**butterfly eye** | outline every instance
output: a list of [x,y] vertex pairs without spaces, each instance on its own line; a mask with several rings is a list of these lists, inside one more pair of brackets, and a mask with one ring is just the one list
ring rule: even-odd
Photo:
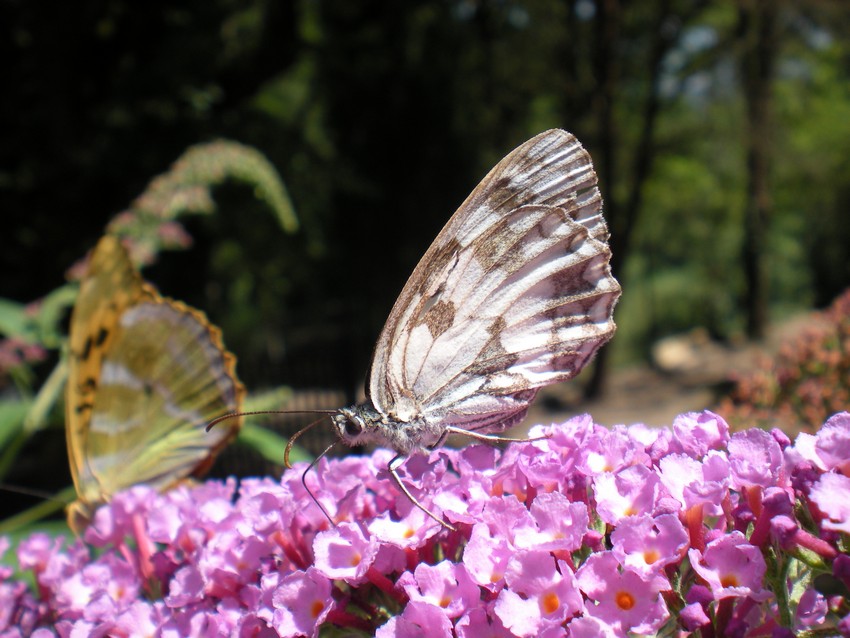
[[358,420],[350,419],[346,421],[345,427],[345,431],[347,435],[351,437],[355,437],[359,435],[362,431],[362,424]]

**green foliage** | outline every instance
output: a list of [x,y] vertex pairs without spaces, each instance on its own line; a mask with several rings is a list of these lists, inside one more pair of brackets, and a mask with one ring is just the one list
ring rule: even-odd
[[734,389],[717,410],[734,427],[778,427],[787,432],[814,431],[831,415],[846,410],[850,400],[850,289],[839,296],[828,310],[813,318],[810,327],[795,340],[789,343],[772,359],[764,358],[755,372],[738,377]]
[[256,197],[267,205],[275,214],[284,232],[293,233],[299,225],[293,207],[285,188],[277,172],[264,156],[256,150],[234,142],[221,140],[192,147],[183,154],[167,173],[153,180],[143,194],[134,201],[129,210],[117,215],[107,228],[109,233],[130,238],[146,264],[163,248],[188,245],[188,240],[181,227],[174,223],[179,216],[186,214],[210,214],[215,208],[212,197],[212,188],[230,179],[252,187]]

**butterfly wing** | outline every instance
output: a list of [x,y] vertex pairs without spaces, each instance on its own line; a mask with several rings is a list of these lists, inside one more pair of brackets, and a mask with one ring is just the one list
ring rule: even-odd
[[241,421],[235,418],[206,434],[204,426],[215,417],[239,409],[244,390],[235,375],[235,358],[223,348],[220,331],[209,323],[203,314],[177,302],[162,298],[153,288],[143,283],[118,240],[106,236],[95,249],[72,316],[71,327],[66,431],[72,474],[80,501],[68,510],[79,519],[87,519],[93,506],[107,499],[115,491],[143,482],[164,490],[187,476],[201,473],[213,462],[215,455],[237,434]]
[[369,397],[376,410],[394,422],[423,421],[489,432],[500,430],[520,419],[540,387],[573,377],[614,333],[612,314],[621,289],[610,273],[606,226],[601,214],[601,199],[590,157],[573,135],[555,129],[536,136],[510,153],[484,178],[434,240],[403,289],[378,340],[369,378]]

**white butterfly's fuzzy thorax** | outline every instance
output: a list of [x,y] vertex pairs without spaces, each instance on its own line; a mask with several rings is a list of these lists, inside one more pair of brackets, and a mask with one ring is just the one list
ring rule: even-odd
[[404,455],[419,451],[426,451],[437,443],[444,434],[444,427],[440,422],[428,424],[423,418],[405,419],[380,414],[369,403],[339,410],[331,417],[339,437],[346,445],[355,446],[376,443],[387,446]]

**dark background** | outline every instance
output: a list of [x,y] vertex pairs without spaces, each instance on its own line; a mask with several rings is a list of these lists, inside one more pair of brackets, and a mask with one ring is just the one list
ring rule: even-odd
[[[233,182],[215,189],[216,214],[181,219],[195,242],[191,251],[164,253],[145,273],[164,293],[203,309],[223,329],[227,346],[239,356],[239,374],[251,390],[277,386],[332,388],[352,399],[362,385],[371,348],[393,301],[416,262],[445,221],[491,166],[516,145],[546,128],[563,127],[578,135],[594,157],[606,201],[616,273],[625,291],[617,312],[618,334],[607,353],[616,366],[643,360],[656,339],[701,325],[718,341],[760,337],[769,321],[831,301],[848,283],[850,172],[850,15],[844,2],[698,1],[435,0],[410,3],[348,0],[131,2],[127,0],[69,3],[0,1],[4,90],[0,106],[0,206],[2,213],[0,297],[24,303],[38,299],[64,283],[67,269],[93,246],[106,225],[191,145],[226,137],[258,149],[278,169],[302,224],[297,234],[285,234],[251,189]],[[34,368],[33,392],[56,361],[56,352]]]

